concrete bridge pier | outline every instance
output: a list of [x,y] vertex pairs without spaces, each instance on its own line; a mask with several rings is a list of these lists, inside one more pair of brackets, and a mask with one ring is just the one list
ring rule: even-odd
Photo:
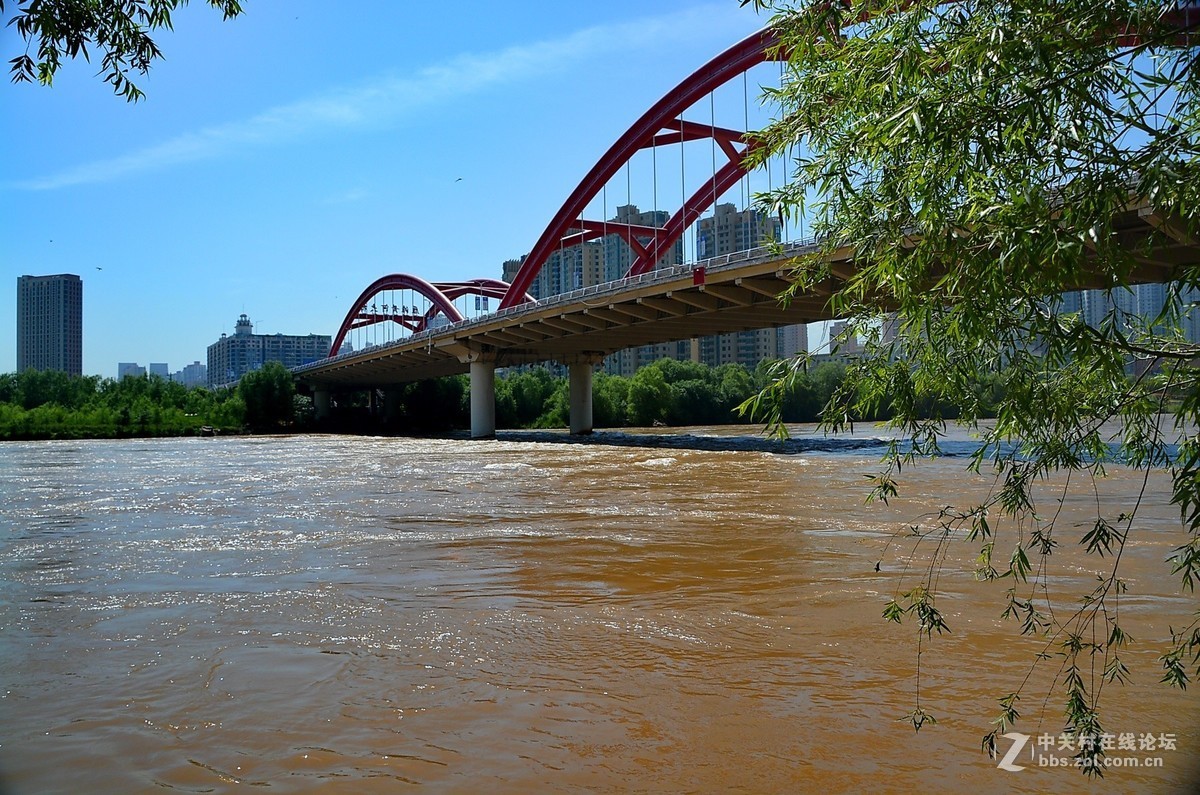
[[470,362],[470,394],[471,438],[476,439],[494,437],[496,430],[495,407],[495,362],[476,359]]
[[397,422],[400,414],[401,400],[401,393],[399,389],[395,388],[384,389],[383,400],[383,420],[385,424],[393,424]]
[[603,354],[583,354],[576,357],[570,357],[559,362],[568,367],[569,405],[569,430],[571,435],[585,435],[593,433],[593,375],[595,367],[603,360]]
[[495,353],[473,345],[465,345],[453,339],[435,345],[456,356],[460,362],[469,364],[469,388],[471,439],[494,438],[496,429],[495,408],[495,376],[496,358]]
[[322,420],[330,417],[332,404],[331,399],[331,392],[327,389],[314,389],[313,393],[315,416],[316,420]]
[[593,364],[580,362],[568,365],[569,379],[569,429],[571,435],[582,435],[591,434],[593,430],[593,397],[592,393],[593,377]]

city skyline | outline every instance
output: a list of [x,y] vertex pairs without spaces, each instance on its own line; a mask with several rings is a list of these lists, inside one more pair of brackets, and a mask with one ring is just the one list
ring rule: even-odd
[[[638,4],[627,2],[557,9],[553,15],[534,3],[472,4],[465,10],[371,4],[372,24],[330,25],[325,4],[265,0],[228,23],[201,3],[178,10],[173,31],[155,36],[166,57],[139,81],[148,98],[133,106],[112,95],[86,62],[67,62],[51,88],[4,83],[2,131],[22,144],[22,155],[0,165],[0,225],[9,280],[0,280],[0,325],[14,326],[13,277],[25,273],[79,272],[88,283],[83,372],[113,377],[119,361],[193,362],[244,311],[263,329],[286,334],[332,334],[358,292],[382,274],[408,271],[443,280],[494,275],[504,260],[529,250],[554,212],[597,158],[635,119],[690,72],[767,21],[735,2]],[[14,350],[0,350],[0,373],[16,370]],[[13,50],[17,34],[6,27],[0,40]]]

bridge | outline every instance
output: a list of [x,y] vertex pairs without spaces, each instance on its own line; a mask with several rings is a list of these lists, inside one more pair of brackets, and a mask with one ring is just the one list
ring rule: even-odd
[[490,314],[438,327],[419,328],[406,337],[361,351],[343,353],[293,369],[296,376],[313,388],[321,412],[329,390],[377,387],[470,371],[472,436],[481,437],[494,434],[494,368],[554,360],[569,367],[571,433],[588,433],[591,429],[591,380],[594,367],[608,354],[631,347],[721,333],[803,323],[824,318],[823,307],[834,286],[783,305],[777,296],[788,287],[788,262],[800,252],[816,249],[812,244],[760,248],[706,260],[693,265],[672,266],[510,307]]
[[[743,40],[701,67],[644,114],[596,163],[556,213],[509,283],[489,278],[440,283],[401,273],[385,276],[365,289],[345,317],[327,358],[292,370],[315,395],[318,416],[328,413],[332,391],[376,388],[464,372],[470,372],[471,435],[478,438],[495,434],[494,376],[497,367],[555,360],[569,368],[570,431],[590,433],[592,371],[605,356],[627,348],[731,332],[834,319],[828,300],[857,269],[852,249],[823,253],[831,277],[784,304],[778,296],[790,286],[790,263],[798,256],[822,251],[814,240],[774,243],[718,256],[701,256],[697,221],[738,186],[748,195],[749,159],[759,145],[750,130],[718,123],[714,110],[705,123],[684,117],[701,101],[742,78],[743,101],[748,103],[745,74],[779,57],[772,32],[762,31]],[[649,190],[658,197],[658,148],[687,149],[706,141],[711,154],[694,188],[681,187],[679,207],[670,214],[655,209],[649,222],[607,218],[607,190],[623,173],[627,203],[631,192],[633,159],[649,152],[656,166]],[[1199,260],[1200,244],[1173,219],[1161,215],[1150,202],[1133,196],[1113,227],[1122,243],[1142,251],[1131,282],[1168,282],[1179,266]],[[545,267],[570,255],[579,261],[584,246],[602,241],[606,253],[619,240],[621,277],[534,299],[529,292]],[[357,351],[343,351],[349,333],[368,327],[387,327],[388,337]],[[453,301],[471,296],[480,304],[497,299],[499,310],[468,318]],[[688,231],[697,236],[696,258],[685,263],[681,246]],[[1089,283],[1083,275],[1078,289],[1112,286]],[[715,231],[706,242],[709,249],[720,248]],[[605,211],[598,221],[594,214],[601,198]]]

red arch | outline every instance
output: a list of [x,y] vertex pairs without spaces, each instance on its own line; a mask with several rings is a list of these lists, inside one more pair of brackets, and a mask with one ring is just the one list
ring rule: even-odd
[[[648,245],[645,253],[638,256],[631,265],[628,275],[638,275],[653,269],[656,264],[683,234],[687,227],[699,218],[705,210],[712,206],[717,197],[736,184],[746,174],[746,168],[742,164],[742,159],[732,160],[717,171],[710,183],[704,185],[691,196],[680,210],[668,222]],[[758,144],[752,144],[746,149],[747,154],[757,148]]]
[[[628,131],[617,140],[582,180],[551,221],[520,268],[511,285],[497,279],[478,279],[462,282],[432,283],[404,273],[382,277],[366,289],[347,315],[331,347],[330,356],[336,355],[350,329],[391,319],[415,331],[423,330],[440,310],[454,323],[464,319],[451,301],[470,293],[500,298],[500,310],[534,300],[526,292],[552,253],[567,240],[572,245],[609,233],[622,236],[636,255],[628,274],[635,275],[649,271],[680,238],[685,230],[728,189],[747,173],[746,159],[759,145],[747,133],[688,122],[680,116],[706,94],[757,65],[782,56],[778,50],[778,36],[770,28],[751,35],[708,62],[651,107]],[[607,226],[579,217],[612,177],[642,148],[712,137],[729,159],[662,227],[654,229],[617,223],[605,232]],[[361,309],[370,298],[385,289],[412,289],[427,297],[435,305],[420,317],[364,314]],[[1192,5],[1166,13],[1164,19],[1180,28],[1179,36],[1167,44],[1190,45],[1193,40],[1192,28],[1200,24],[1200,12]],[[1115,45],[1123,47],[1142,42],[1142,35],[1127,28],[1115,32]],[[862,22],[873,16],[868,11],[858,18]]]
[[712,136],[731,160],[709,184],[692,196],[655,238],[645,253],[639,252],[630,273],[648,271],[658,259],[657,252],[669,250],[682,235],[688,224],[714,202],[721,192],[736,183],[746,172],[743,162],[748,149],[738,152],[733,143],[747,143],[743,133],[690,124],[678,117],[706,94],[753,67],[772,58],[777,38],[773,31],[765,30],[751,35],[705,64],[654,105],[612,146],[583,179],[548,225],[513,280],[511,288],[499,305],[502,310],[528,300],[526,294],[540,270],[570,230],[579,226],[581,213],[604,186],[636,152],[650,146]]
[[[755,66],[773,58],[779,58],[777,33],[767,28],[751,35],[705,64],[649,109],[605,154],[580,183],[548,225],[512,282],[512,288],[501,302],[501,310],[529,300],[525,294],[548,259],[574,229],[569,241],[571,245],[598,236],[593,224],[580,219],[580,215],[614,174],[639,150],[653,145],[674,143],[706,137],[714,138],[730,159],[703,188],[692,195],[661,231],[641,236],[636,231],[622,235],[637,255],[628,273],[634,275],[648,271],[679,240],[686,228],[747,172],[743,163],[756,145],[744,133],[688,123],[679,116],[704,95]],[[1181,28],[1175,44],[1190,45],[1195,39],[1190,30],[1200,22],[1200,11],[1191,5],[1168,12],[1163,18]],[[1115,45],[1125,47],[1142,42],[1142,35],[1127,28],[1116,31]],[[857,20],[866,21],[874,15],[865,11]],[[637,241],[638,237],[650,238],[648,245]],[[738,153],[734,143],[741,143],[746,147]],[[621,234],[616,223],[610,233]],[[958,0],[941,0],[949,4]]]
[[[464,295],[473,294],[501,299],[509,292],[509,284],[500,280],[487,278],[456,282],[444,282],[432,283],[413,275],[396,273],[381,277],[364,290],[346,315],[331,346],[330,356],[336,356],[349,331],[370,324],[389,321],[396,322],[415,333],[426,329],[432,319],[440,313],[445,315],[452,323],[466,319],[453,304],[454,300]],[[433,305],[423,314],[366,313],[364,309],[371,298],[385,290],[410,289],[428,298]],[[531,297],[526,294],[525,300],[533,301]]]

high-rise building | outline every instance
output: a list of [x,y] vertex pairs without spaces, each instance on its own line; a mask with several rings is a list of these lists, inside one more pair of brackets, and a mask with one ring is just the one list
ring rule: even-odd
[[331,336],[314,334],[296,336],[279,334],[271,335],[253,334],[253,325],[246,314],[241,314],[235,326],[234,336],[222,334],[219,340],[207,348],[207,364],[208,386],[213,387],[234,385],[245,373],[260,369],[266,362],[277,361],[290,368],[324,358],[328,355],[331,344]]
[[[762,211],[750,208],[739,211],[733,203],[721,203],[714,208],[713,215],[702,218],[697,222],[697,253],[701,260],[748,250],[782,240],[782,226],[778,219]],[[807,348],[807,325],[802,324],[781,328],[756,329],[700,338],[696,343],[699,361],[713,367],[735,362],[751,369],[765,359],[790,357]]]
[[[537,300],[622,278],[634,262],[632,250],[618,232],[614,231],[598,239],[560,248],[551,254],[527,290],[530,296]],[[645,346],[616,353],[606,359],[605,370],[612,373],[630,374],[640,366],[665,356],[688,358],[691,343],[684,342]],[[663,227],[670,218],[666,211],[640,211],[636,205],[624,205],[616,208],[616,214],[606,222],[616,229],[622,226]],[[677,242],[656,263],[655,268],[681,264],[683,255],[682,242]],[[510,284],[527,258],[523,256],[503,262],[502,279]],[[651,235],[636,237],[644,246],[654,241]],[[552,372],[559,373],[559,368],[553,363],[547,363]]]
[[[595,240],[553,251],[527,291],[535,299],[541,299],[589,286],[603,282],[603,245]],[[517,265],[511,272],[513,278],[525,258],[511,260],[505,263],[505,281],[512,281],[509,275],[511,265]]]
[[502,264],[502,280],[510,285],[515,280],[516,276],[528,255],[523,255],[520,257],[507,260]]
[[830,324],[828,330],[830,354],[835,353],[843,355],[850,355],[862,353],[862,344],[858,337],[849,334],[850,326],[848,322],[844,321],[835,321]]
[[[1163,309],[1168,299],[1168,286],[1164,284],[1138,284],[1130,288],[1110,291],[1097,289],[1064,293],[1058,304],[1057,311],[1063,313],[1077,313],[1086,325],[1099,328],[1110,313],[1115,312],[1122,317],[1137,316],[1138,322],[1148,325],[1154,322]],[[1186,341],[1194,343],[1200,342],[1200,293],[1189,288],[1182,291],[1180,298],[1183,310],[1180,324],[1183,337]],[[1158,328],[1155,333],[1164,333],[1165,329]]]
[[62,371],[72,375],[82,375],[82,314],[83,292],[81,277],[71,274],[42,276],[23,275],[17,278],[17,370],[21,371],[29,369]]
[[142,377],[146,376],[146,369],[140,365],[134,362],[119,362],[117,370],[119,381],[127,377]]
[[169,379],[170,377],[169,367],[167,363],[155,363],[151,362],[148,366],[148,373],[152,376],[158,376],[164,379]]
[[738,211],[733,203],[722,203],[715,206],[713,215],[701,218],[697,223],[697,259],[703,259],[747,250],[780,241],[782,225],[778,219],[758,210],[750,209]]
[[189,388],[197,386],[207,386],[207,365],[203,364],[196,360],[192,364],[187,365],[181,370],[171,375],[171,380],[180,383]]
[[[603,281],[613,281],[623,278],[633,264],[634,257],[633,251],[621,236],[615,232],[600,239],[603,245],[602,259]],[[617,206],[615,215],[606,222],[614,227],[625,225],[652,228],[664,228],[670,219],[670,214],[664,210],[641,211],[635,204]],[[677,265],[683,263],[683,244],[680,240],[655,263],[654,269]],[[653,236],[635,236],[641,244],[648,245],[654,242]]]
[[1193,288],[1187,288],[1182,293],[1181,297],[1184,304],[1185,311],[1182,324],[1182,330],[1187,341],[1193,343],[1200,343],[1200,291]]

